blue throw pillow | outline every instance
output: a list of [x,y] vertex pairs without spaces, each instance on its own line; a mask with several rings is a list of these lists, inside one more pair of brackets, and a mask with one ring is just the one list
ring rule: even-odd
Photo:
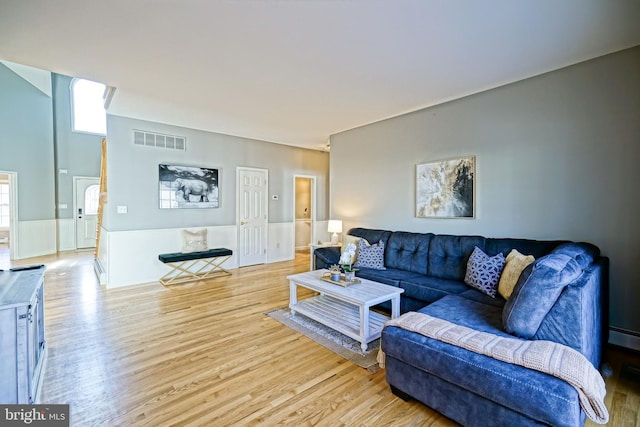
[[509,333],[525,339],[530,339],[535,335],[547,314],[556,302],[564,288],[582,274],[582,270],[576,260],[566,254],[552,253],[537,260],[524,269],[510,297],[504,306],[502,316],[504,329]]
[[364,239],[360,239],[358,242],[357,258],[354,267],[359,268],[369,268],[379,270],[386,270],[384,263],[384,252],[385,246],[383,241],[381,240],[376,244],[369,245]]
[[476,246],[467,263],[467,268],[464,280],[466,284],[494,298],[495,298],[500,277],[505,264],[504,254],[500,253],[493,257],[489,256]]

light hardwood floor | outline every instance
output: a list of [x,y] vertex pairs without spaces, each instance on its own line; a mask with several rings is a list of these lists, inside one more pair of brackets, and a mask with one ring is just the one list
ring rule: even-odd
[[[308,270],[308,254],[300,253],[291,261],[232,270],[232,276],[165,288],[158,283],[106,290],[96,282],[91,253],[64,253],[59,255],[19,261],[17,265],[41,262],[47,264],[45,288],[46,332],[49,350],[40,402],[46,403],[70,403],[73,426],[162,426],[181,425],[234,426],[238,425],[351,426],[451,426],[456,424],[417,402],[405,402],[391,394],[382,370],[372,374],[264,315],[268,311],[288,304],[287,275]],[[610,425],[639,425],[640,383],[618,378],[623,359],[640,361],[637,355],[612,349],[607,354],[615,374],[607,380],[607,406],[613,410]],[[0,268],[7,268],[8,260],[0,257]]]

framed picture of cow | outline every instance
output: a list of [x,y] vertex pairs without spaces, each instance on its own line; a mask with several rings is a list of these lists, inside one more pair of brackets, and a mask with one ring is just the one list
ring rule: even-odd
[[219,194],[219,169],[163,164],[159,164],[159,209],[193,208],[218,208],[220,205]]

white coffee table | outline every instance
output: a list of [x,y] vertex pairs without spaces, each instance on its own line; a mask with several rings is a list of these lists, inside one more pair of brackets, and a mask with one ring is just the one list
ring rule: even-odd
[[[315,270],[308,272],[287,276],[290,282],[290,304],[291,314],[300,313],[348,336],[360,342],[362,350],[366,351],[368,343],[380,337],[383,325],[390,317],[370,310],[372,306],[391,300],[392,308],[391,318],[398,318],[400,309],[400,294],[405,290],[395,287],[364,279],[359,283],[344,287],[319,279],[328,270]],[[319,295],[299,301],[297,297],[297,289],[298,285],[319,292]]]

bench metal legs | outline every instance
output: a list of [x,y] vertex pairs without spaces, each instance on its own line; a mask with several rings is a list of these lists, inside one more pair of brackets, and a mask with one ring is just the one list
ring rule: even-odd
[[216,277],[230,275],[231,273],[220,266],[229,259],[231,255],[226,256],[209,258],[202,258],[166,264],[172,269],[159,280],[161,284],[165,286],[180,283],[191,281],[200,280]]

